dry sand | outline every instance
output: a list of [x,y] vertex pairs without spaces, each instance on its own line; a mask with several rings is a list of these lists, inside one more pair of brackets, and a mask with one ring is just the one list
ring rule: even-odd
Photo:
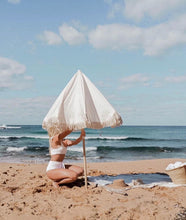
[[[0,166],[0,219],[3,220],[26,220],[56,220],[92,220],[96,219],[111,220],[134,220],[157,220],[186,219],[186,187],[182,186],[181,187],[171,188],[156,186],[152,188],[133,188],[122,194],[108,191],[103,187],[97,187],[90,185],[87,191],[84,186],[83,178],[78,179],[78,181],[68,186],[62,186],[57,189],[53,188],[51,181],[45,175],[46,164],[23,164],[1,163]],[[156,160],[150,160],[108,163],[88,163],[88,175],[96,175],[107,174],[111,175],[135,173],[157,173],[155,172],[165,173],[165,169],[169,163],[180,161],[185,162],[185,160],[177,159],[160,159]]]

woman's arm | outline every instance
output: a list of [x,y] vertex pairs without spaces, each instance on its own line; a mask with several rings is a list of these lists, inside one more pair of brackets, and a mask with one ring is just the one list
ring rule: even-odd
[[66,140],[62,142],[66,145],[64,146],[70,146],[75,145],[80,143],[83,137],[85,137],[86,133],[85,135],[85,132],[83,128],[81,131],[81,134],[79,138],[75,140]]
[[72,130],[68,130],[58,135],[58,139],[60,142],[68,135],[72,132]]

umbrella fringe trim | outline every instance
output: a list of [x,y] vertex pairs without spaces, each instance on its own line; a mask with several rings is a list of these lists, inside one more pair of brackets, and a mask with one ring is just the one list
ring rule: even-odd
[[121,116],[117,113],[114,113],[112,117],[108,120],[102,123],[100,122],[85,122],[68,125],[64,123],[60,123],[55,121],[56,120],[49,120],[46,122],[44,121],[42,125],[43,129],[47,130],[49,135],[49,136],[53,136],[61,133],[67,130],[71,130],[75,131],[76,130],[80,130],[86,128],[97,129],[101,129],[105,127],[114,127],[119,126],[122,124],[122,120]]

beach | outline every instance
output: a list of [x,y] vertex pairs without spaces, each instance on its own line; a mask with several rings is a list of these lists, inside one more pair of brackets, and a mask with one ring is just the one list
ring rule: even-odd
[[[186,186],[175,187],[155,186],[150,188],[136,187],[127,187],[110,185],[104,186],[89,184],[87,191],[84,185],[84,177],[80,178],[74,183],[67,185],[60,186],[59,188],[54,188],[51,181],[47,177],[45,171],[47,164],[9,163],[1,163],[0,166],[0,220],[33,219],[65,219],[69,220],[102,219],[122,219],[126,220],[131,219],[186,219]],[[160,159],[133,161],[105,162],[103,163],[88,163],[88,176],[92,176],[109,175],[113,176],[121,174],[156,173],[166,173],[165,169],[169,163],[174,163],[177,161],[185,162],[185,159],[170,158],[172,159]],[[77,164],[79,165],[83,167],[83,164]]]
[[[186,64],[185,60],[186,40],[186,0],[158,0],[113,0],[91,1],[39,0],[35,1],[15,0],[1,0],[0,5],[0,47],[1,51],[0,56],[0,220],[186,220]],[[82,167],[69,167],[74,165]]]

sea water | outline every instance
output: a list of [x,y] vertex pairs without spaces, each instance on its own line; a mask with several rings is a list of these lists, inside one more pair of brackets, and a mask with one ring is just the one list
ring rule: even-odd
[[[98,130],[90,129],[85,129],[86,133],[86,150],[87,162],[123,161],[147,159],[170,158],[186,158],[186,126],[120,126],[122,127],[110,128],[106,128]],[[38,163],[44,163],[50,161],[49,150],[49,144],[47,132],[42,129],[41,125],[9,125],[4,129],[0,129],[0,162]],[[67,163],[74,162],[83,162],[83,155],[82,142],[75,146],[69,147],[65,159]],[[72,140],[79,137],[80,132],[76,131],[69,135],[68,138]]]

